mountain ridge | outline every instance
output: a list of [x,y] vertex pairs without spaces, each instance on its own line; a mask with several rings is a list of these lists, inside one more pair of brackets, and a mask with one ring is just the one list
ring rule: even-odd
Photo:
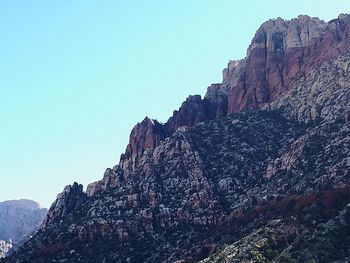
[[[210,85],[203,99],[198,95],[189,96],[183,103],[179,109],[174,111],[172,116],[163,125],[158,123],[154,129],[150,126],[143,122],[138,123],[131,132],[129,144],[126,151],[126,155],[131,155],[139,153],[151,146],[154,140],[154,146],[158,146],[157,142],[171,135],[177,128],[185,125],[190,127],[200,122],[222,117],[239,111],[256,108],[273,101],[289,90],[293,83],[324,62],[350,51],[349,47],[350,23],[350,15],[342,14],[337,18],[328,22],[307,16],[302,16],[289,20],[284,20],[280,18],[269,20],[261,25],[252,40],[247,51],[246,58],[229,62],[228,67],[223,70],[223,79],[222,83]],[[145,139],[139,137],[137,131],[142,128],[147,135]]]
[[[23,247],[3,262],[197,262],[227,262],[243,260],[255,262],[305,262],[316,259],[320,262],[343,260],[350,256],[349,248],[340,244],[338,254],[329,247],[323,247],[323,252],[312,246],[313,233],[317,240],[340,240],[329,235],[329,231],[337,220],[345,220],[338,231],[350,231],[348,205],[350,201],[350,175],[347,168],[350,164],[350,136],[349,111],[350,91],[349,64],[350,15],[343,15],[327,23],[318,19],[304,16],[288,21],[277,19],[264,23],[254,37],[246,59],[239,62],[232,62],[224,73],[223,84],[212,84],[203,100],[200,96],[190,96],[164,125],[147,118],[132,129],[129,144],[118,165],[106,170],[102,180],[89,185],[86,191],[77,183],[66,187],[51,207],[42,227]],[[298,253],[297,247],[302,237],[305,241],[304,253]],[[242,245],[241,255],[234,249]],[[227,253],[220,253],[227,246]]]
[[[223,117],[235,112],[263,106],[267,103],[277,100],[279,96],[288,91],[288,88],[284,88],[272,99],[263,101],[258,105],[245,105],[236,110],[230,110],[230,105],[235,101],[240,100],[240,95],[229,95],[237,90],[245,90],[247,85],[245,82],[241,85],[239,84],[241,76],[245,76],[246,60],[260,61],[261,51],[255,52],[255,48],[265,50],[264,53],[273,46],[272,41],[272,32],[262,49],[257,43],[260,36],[265,34],[269,30],[274,33],[281,34],[279,27],[283,26],[282,32],[286,35],[285,31],[289,29],[286,25],[291,24],[294,31],[298,23],[305,24],[311,23],[317,33],[310,34],[309,25],[307,28],[308,35],[322,37],[326,38],[326,44],[322,43],[323,39],[314,45],[318,44],[320,50],[327,48],[328,38],[334,39],[328,34],[335,34],[334,32],[326,29],[327,27],[338,32],[338,24],[342,24],[341,32],[345,32],[344,41],[339,37],[338,44],[346,47],[339,50],[334,54],[330,52],[327,56],[321,59],[321,61],[334,58],[349,51],[350,43],[347,45],[350,40],[350,15],[342,14],[338,18],[332,20],[327,23],[320,19],[302,15],[297,18],[289,20],[284,20],[280,18],[269,20],[262,24],[256,33],[247,51],[247,58],[240,60],[236,60],[229,63],[227,68],[223,70],[223,82],[220,84],[212,84],[207,90],[207,92],[203,99],[198,95],[191,95],[184,101],[178,111],[175,110],[173,114],[166,123],[162,124],[147,117],[141,122],[135,125],[130,134],[129,143],[125,152],[121,157],[121,160],[140,154],[147,149],[153,149],[157,147],[161,141],[173,134],[179,127],[186,126],[191,127],[201,122]],[[309,41],[315,41],[314,37],[307,40],[303,40],[299,37],[299,44],[295,39],[295,31],[284,36],[290,40],[285,43],[291,42],[291,48],[301,48],[301,54]],[[87,192],[90,196],[98,186],[98,182],[87,185]],[[322,63],[319,60],[313,67],[311,64],[310,69],[304,69],[305,72],[300,74],[299,78],[306,75],[309,70]],[[280,67],[284,68],[283,61],[279,61],[279,65],[275,65],[273,69],[278,72]],[[266,66],[252,65],[251,68],[261,68],[265,70]],[[320,26],[322,28],[321,33],[317,30]],[[285,82],[281,80],[277,83],[281,84]],[[295,80],[290,80],[292,86]],[[267,81],[260,80],[260,84]],[[317,22],[321,25],[317,27]],[[295,56],[293,49],[292,55]]]

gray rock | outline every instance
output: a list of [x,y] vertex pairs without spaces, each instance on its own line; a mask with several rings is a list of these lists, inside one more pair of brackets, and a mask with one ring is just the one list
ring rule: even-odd
[[0,240],[11,240],[15,243],[19,242],[25,238],[28,235],[37,230],[45,217],[47,212],[47,208],[42,208],[39,204],[33,201],[29,200],[21,199],[23,200],[15,200],[0,202]]

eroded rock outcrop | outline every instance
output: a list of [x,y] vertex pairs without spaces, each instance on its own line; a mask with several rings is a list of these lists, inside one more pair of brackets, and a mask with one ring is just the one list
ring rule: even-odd
[[86,194],[83,190],[83,186],[75,182],[73,185],[69,185],[64,188],[63,192],[59,194],[54,202],[51,207],[44,222],[43,227],[44,227],[52,222],[59,220],[64,217],[70,214],[86,200]]
[[[350,54],[322,62],[327,53],[312,53],[307,46],[319,37],[315,48],[320,47],[332,27],[346,33],[348,15],[327,23],[303,16],[291,21],[273,20],[263,25],[254,39],[245,60],[232,62],[223,75],[234,86],[212,85],[204,99],[197,96],[190,97],[166,124],[159,124],[147,118],[133,130],[128,150],[122,157],[118,165],[106,171],[102,180],[88,186],[86,195],[79,184],[66,187],[52,206],[44,227],[6,262],[25,260],[43,262],[196,262],[213,253],[226,244],[234,244],[229,250],[230,259],[251,259],[284,262],[283,257],[292,242],[312,237],[326,222],[330,222],[341,213],[345,213],[346,217],[341,216],[342,220],[349,220],[346,206],[350,201],[350,145],[349,100],[350,96],[349,79]],[[274,58],[278,55],[283,61],[292,49],[302,50],[302,54],[313,54],[316,68],[308,70],[306,61],[292,70],[299,80],[293,80],[286,69],[282,67],[283,78],[273,78],[266,75],[265,62],[271,61],[269,74],[276,71]],[[239,101],[249,109],[264,105],[259,109],[249,110],[226,116],[230,111],[230,93],[240,85],[240,81],[244,82],[246,92]],[[350,251],[347,245],[341,246],[342,254],[325,247],[323,252],[334,261],[350,258]],[[345,33],[332,43],[344,53],[347,48],[339,44],[349,40]],[[315,254],[297,257],[301,263],[312,259]],[[267,61],[259,61],[261,52],[265,52]],[[273,97],[274,102],[263,105]],[[244,245],[257,240],[257,244]],[[264,80],[266,85],[257,85]],[[256,61],[248,61],[255,56]],[[333,236],[330,240],[340,240]],[[268,246],[271,251],[263,250]]]
[[219,84],[213,84],[208,88],[205,98],[198,96],[190,96],[164,125],[157,123],[151,126],[148,122],[136,125],[131,134],[128,148],[132,154],[142,153],[145,149],[158,147],[160,141],[174,133],[180,126],[187,126],[191,127],[201,122],[218,118],[247,109],[254,109],[278,99],[292,87],[294,83],[324,62],[350,52],[350,15],[341,15],[337,18],[326,23],[318,18],[303,16],[290,20],[284,20],[279,18],[265,22],[257,31],[247,51],[246,59],[229,61],[227,68],[223,72],[223,81]]
[[221,87],[228,92],[228,113],[231,113],[247,109],[256,108],[265,103],[271,102],[277,99],[292,87],[295,82],[320,65],[324,62],[349,52],[350,19],[350,15],[340,15],[338,19],[333,20],[327,23],[317,18],[311,18],[307,16],[300,16],[289,21],[279,18],[275,20],[270,20],[264,23],[257,31],[248,49],[246,59],[239,61],[234,61],[229,63],[228,67],[224,72],[224,77]]
[[154,148],[167,136],[164,130],[163,125],[156,121],[146,117],[143,121],[137,124],[132,130],[130,136],[129,144],[126,151],[126,154],[130,154],[135,155],[142,154],[145,149]]
[[346,119],[348,119],[350,115],[350,95],[347,88],[350,87],[350,64],[348,56],[344,56],[334,61],[329,61],[324,63],[323,66],[315,70],[312,75],[301,79],[296,83],[295,87],[287,94],[274,102],[264,107],[270,109],[282,108],[286,115],[292,116],[299,121],[309,122],[314,121],[319,119],[331,121],[341,116]]

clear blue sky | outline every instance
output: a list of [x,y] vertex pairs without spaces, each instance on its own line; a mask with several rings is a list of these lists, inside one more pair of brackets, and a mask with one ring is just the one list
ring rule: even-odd
[[105,169],[116,164],[128,141],[129,133],[134,124],[143,119],[146,115],[164,122],[189,94],[204,94],[207,86],[215,82],[220,82],[222,70],[230,59],[243,58],[249,43],[259,25],[266,20],[280,16],[289,19],[300,14],[306,14],[327,20],[337,17],[339,13],[350,12],[349,0],[237,1],[230,0],[128,1],[103,0],[99,1],[79,0],[71,1],[5,0],[0,2],[0,122],[0,201],[9,199],[30,198],[48,207],[65,185],[77,181],[85,185],[101,178]]

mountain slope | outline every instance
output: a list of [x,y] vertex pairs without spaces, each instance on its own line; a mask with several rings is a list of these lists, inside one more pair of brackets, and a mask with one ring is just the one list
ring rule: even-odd
[[[349,117],[350,83],[349,73],[350,57],[347,49],[349,16],[342,15],[336,20],[327,23],[303,16],[291,21],[269,21],[260,28],[252,42],[246,59],[224,73],[224,84],[229,80],[235,83],[244,75],[260,76],[259,53],[264,51],[267,58],[282,51],[287,62],[276,62],[280,66],[294,63],[292,57],[299,52],[305,55],[297,68],[301,71],[286,83],[284,76],[283,82],[274,82],[282,91],[275,96],[243,109],[254,108],[243,112],[229,111],[229,93],[241,86],[215,86],[218,94],[227,94],[214,101],[227,102],[220,114],[208,115],[208,109],[219,109],[207,98],[191,96],[167,123],[163,125],[147,118],[133,129],[128,147],[119,164],[111,169],[107,169],[102,180],[89,185],[85,194],[82,186],[76,183],[65,188],[51,207],[43,226],[21,249],[3,262],[196,262],[200,260],[207,262],[262,262],[270,261],[285,262],[315,260],[324,263],[327,257],[333,261],[350,258],[348,247],[339,245],[339,251],[332,251],[330,247],[316,245],[326,239],[334,243],[341,241],[341,236],[330,236],[335,222],[342,222],[337,228],[338,233],[348,231],[348,204],[350,200],[350,128]],[[262,78],[253,78],[244,85],[247,97],[254,90],[273,87],[272,82],[266,86],[260,84],[266,82],[265,77],[280,74],[279,67],[270,67],[269,74]],[[298,29],[300,42],[296,42],[294,29]],[[284,48],[273,40],[279,35]],[[301,37],[306,24],[308,36]],[[261,31],[266,43],[261,46]],[[337,39],[332,38],[335,31],[338,35]],[[321,246],[323,254],[317,255]],[[319,52],[311,51],[310,45]]]

